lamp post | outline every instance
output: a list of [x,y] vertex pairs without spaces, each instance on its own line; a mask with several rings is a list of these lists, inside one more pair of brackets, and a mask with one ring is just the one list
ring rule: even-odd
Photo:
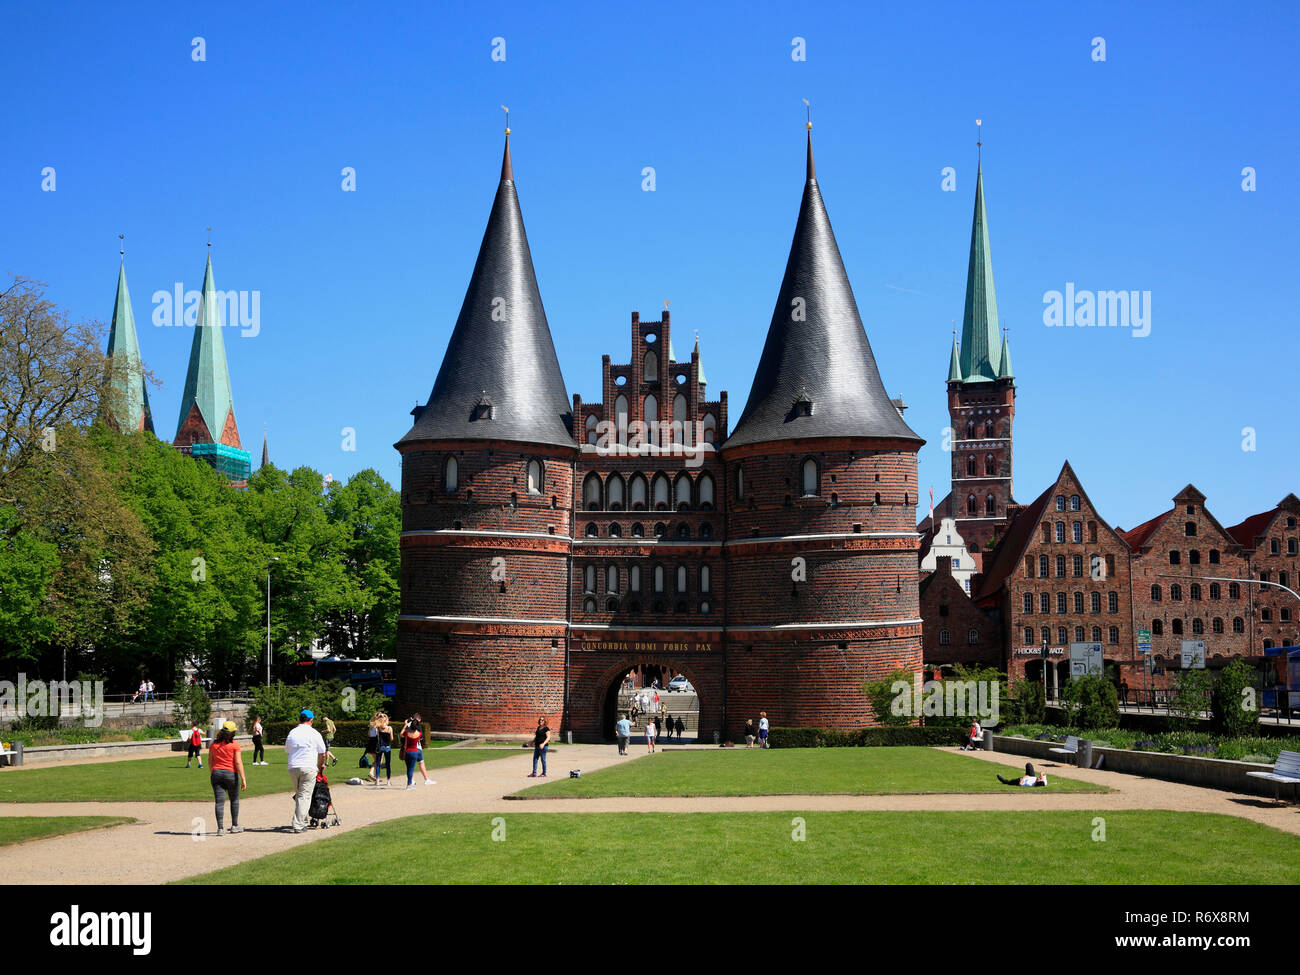
[[267,685],[269,686],[271,682],[271,607],[270,584],[270,573],[271,563],[279,561],[277,557],[273,557],[267,561],[267,581],[266,585],[267,595],[267,608],[266,612],[267,630],[267,655],[266,659],[267,667]]

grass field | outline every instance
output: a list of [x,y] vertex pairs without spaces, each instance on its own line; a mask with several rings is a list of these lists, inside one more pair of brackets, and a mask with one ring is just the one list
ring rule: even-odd
[[[0,802],[141,801],[192,801],[213,799],[208,769],[187,768],[184,752],[163,757],[45,768],[23,768],[0,771]],[[288,792],[287,762],[282,750],[267,750],[268,767],[250,765],[252,749],[243,749],[248,790],[242,794],[251,797]],[[474,763],[517,753],[480,750],[436,748],[425,751],[425,765],[430,770]],[[363,777],[369,773],[358,768],[361,748],[335,748],[339,764],[326,772],[332,784],[342,783],[354,775]],[[394,752],[392,764],[393,780],[405,781],[405,765]]]
[[[996,781],[995,772],[1009,778],[1023,773],[1023,764],[999,766],[974,758],[920,747],[892,747],[888,748],[834,748],[747,750],[669,751],[601,770],[577,779],[564,778],[515,793],[523,797],[702,796],[734,796],[812,794],[980,793],[1006,791],[1011,788]],[[1053,776],[1047,769],[1049,784],[1038,792],[1106,792],[1104,787]]]
[[[437,815],[397,819],[190,879],[185,883],[345,885],[370,884],[788,884],[1292,884],[1300,851],[1300,838],[1241,819],[1218,815],[1156,811],[1039,811],[1031,812],[871,812],[616,814]],[[806,840],[795,842],[796,816],[803,820]],[[1098,840],[1098,817],[1104,817],[1105,840]]]
[[[59,816],[55,817],[0,817],[0,846],[38,839],[135,822],[135,818],[127,817],[89,816],[69,817]],[[10,882],[19,879],[15,877]]]

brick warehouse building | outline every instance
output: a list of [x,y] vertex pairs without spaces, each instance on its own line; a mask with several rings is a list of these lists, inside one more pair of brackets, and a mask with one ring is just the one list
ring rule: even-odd
[[617,684],[632,667],[686,674],[699,692],[700,732],[736,734],[746,719],[765,709],[774,724],[856,728],[873,720],[860,684],[898,668],[921,669],[916,530],[918,438],[885,392],[822,201],[809,136],[805,187],[787,266],[747,405],[729,436],[726,393],[710,398],[697,344],[688,362],[675,358],[668,313],[656,322],[632,318],[632,352],[626,365],[603,359],[600,401],[568,400],[538,289],[515,189],[507,134],[501,181],[461,311],[430,397],[397,447],[403,456],[402,604],[397,649],[401,696],[439,729],[504,733],[530,731],[539,715],[582,738],[602,737],[611,729]]

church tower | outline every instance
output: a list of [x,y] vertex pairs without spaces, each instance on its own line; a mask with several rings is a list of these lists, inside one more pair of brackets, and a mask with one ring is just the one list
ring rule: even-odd
[[123,261],[120,267],[107,350],[109,362],[109,383],[104,399],[101,403],[101,415],[109,425],[123,433],[145,430],[153,434],[154,428],[144,376],[139,344]]
[[542,715],[558,731],[564,718],[569,607],[568,567],[571,551],[574,474],[580,449],[572,428],[572,411],[538,288],[515,185],[507,130],[500,182],[465,297],[427,403],[412,410],[414,425],[395,446],[402,456],[401,610],[397,638],[398,681],[403,707],[417,710],[437,729],[501,733],[528,732]]
[[183,452],[204,460],[225,476],[233,487],[246,487],[251,467],[251,455],[242,446],[235,418],[221,319],[221,309],[214,283],[210,253],[205,268],[200,302],[180,410],[177,433],[172,444]]
[[835,239],[819,187],[809,131],[805,185],[787,265],[746,407],[722,450],[729,491],[727,578],[727,730],[735,733],[762,709],[787,726],[857,728],[874,722],[861,684],[900,668],[917,673],[922,665],[914,511],[917,500],[917,452],[924,442],[908,425],[886,392]]
[[955,338],[950,357],[947,385],[951,430],[952,487],[947,510],[935,514],[955,517],[957,530],[972,554],[982,554],[990,550],[1005,522],[1007,505],[1013,502],[1013,427],[1016,391],[1007,337],[1000,333],[983,187],[982,164],[978,167],[963,320],[960,347]]

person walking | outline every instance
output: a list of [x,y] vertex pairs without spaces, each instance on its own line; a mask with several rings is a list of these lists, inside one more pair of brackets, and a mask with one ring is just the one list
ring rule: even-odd
[[665,707],[660,725],[663,729],[665,741],[670,741],[673,733],[673,722],[671,717],[668,713]]
[[655,719],[652,715],[647,717],[646,730],[646,740],[649,753],[655,753],[656,728]]
[[308,826],[311,797],[314,789],[316,777],[325,764],[327,752],[323,738],[312,725],[315,717],[313,710],[305,709],[299,714],[299,724],[287,735],[284,746],[291,780],[294,790],[294,811],[290,829],[295,834],[303,833]]
[[616,723],[616,734],[618,741],[618,753],[622,756],[626,756],[631,732],[631,723],[627,715],[622,715]]
[[675,720],[675,726],[676,736],[680,745],[685,730],[685,726],[682,717],[679,715]]
[[326,745],[327,751],[331,749],[336,732],[336,727],[334,723],[328,715],[324,715],[323,719],[325,727],[322,737],[323,737]]
[[769,724],[765,711],[760,712],[759,731],[759,740],[761,748],[765,749],[769,747]]
[[155,686],[154,681],[150,680],[147,682],[145,702],[156,701],[155,690]]
[[252,764],[256,766],[260,765],[264,766],[268,764],[264,761],[265,754],[263,740],[264,731],[259,715],[254,720],[252,728],[252,740],[254,748],[253,760]]
[[231,822],[230,834],[240,833],[244,829],[238,824],[240,791],[248,789],[241,756],[241,746],[235,741],[236,725],[233,721],[226,721],[209,747],[210,779],[214,794],[217,826],[217,836],[225,836],[224,815],[227,796],[230,802]]
[[374,784],[378,786],[380,766],[383,765],[386,774],[385,788],[391,783],[391,753],[394,734],[393,729],[389,723],[389,716],[383,712],[377,712],[374,725],[376,752],[371,779]]
[[545,716],[540,718],[534,735],[533,744],[533,758],[532,773],[527,777],[538,777],[537,772],[538,761],[540,757],[542,771],[540,777],[547,777],[547,754],[549,746],[550,732]]
[[424,765],[422,749],[422,718],[418,713],[405,720],[401,733],[401,755],[406,765],[407,773],[407,790],[414,790],[413,776],[416,766],[420,769],[425,785],[430,786],[436,784],[429,777]]
[[191,763],[197,755],[199,769],[203,769],[202,754],[202,743],[203,733],[197,723],[193,723],[188,738],[187,763],[186,769],[191,768]]

